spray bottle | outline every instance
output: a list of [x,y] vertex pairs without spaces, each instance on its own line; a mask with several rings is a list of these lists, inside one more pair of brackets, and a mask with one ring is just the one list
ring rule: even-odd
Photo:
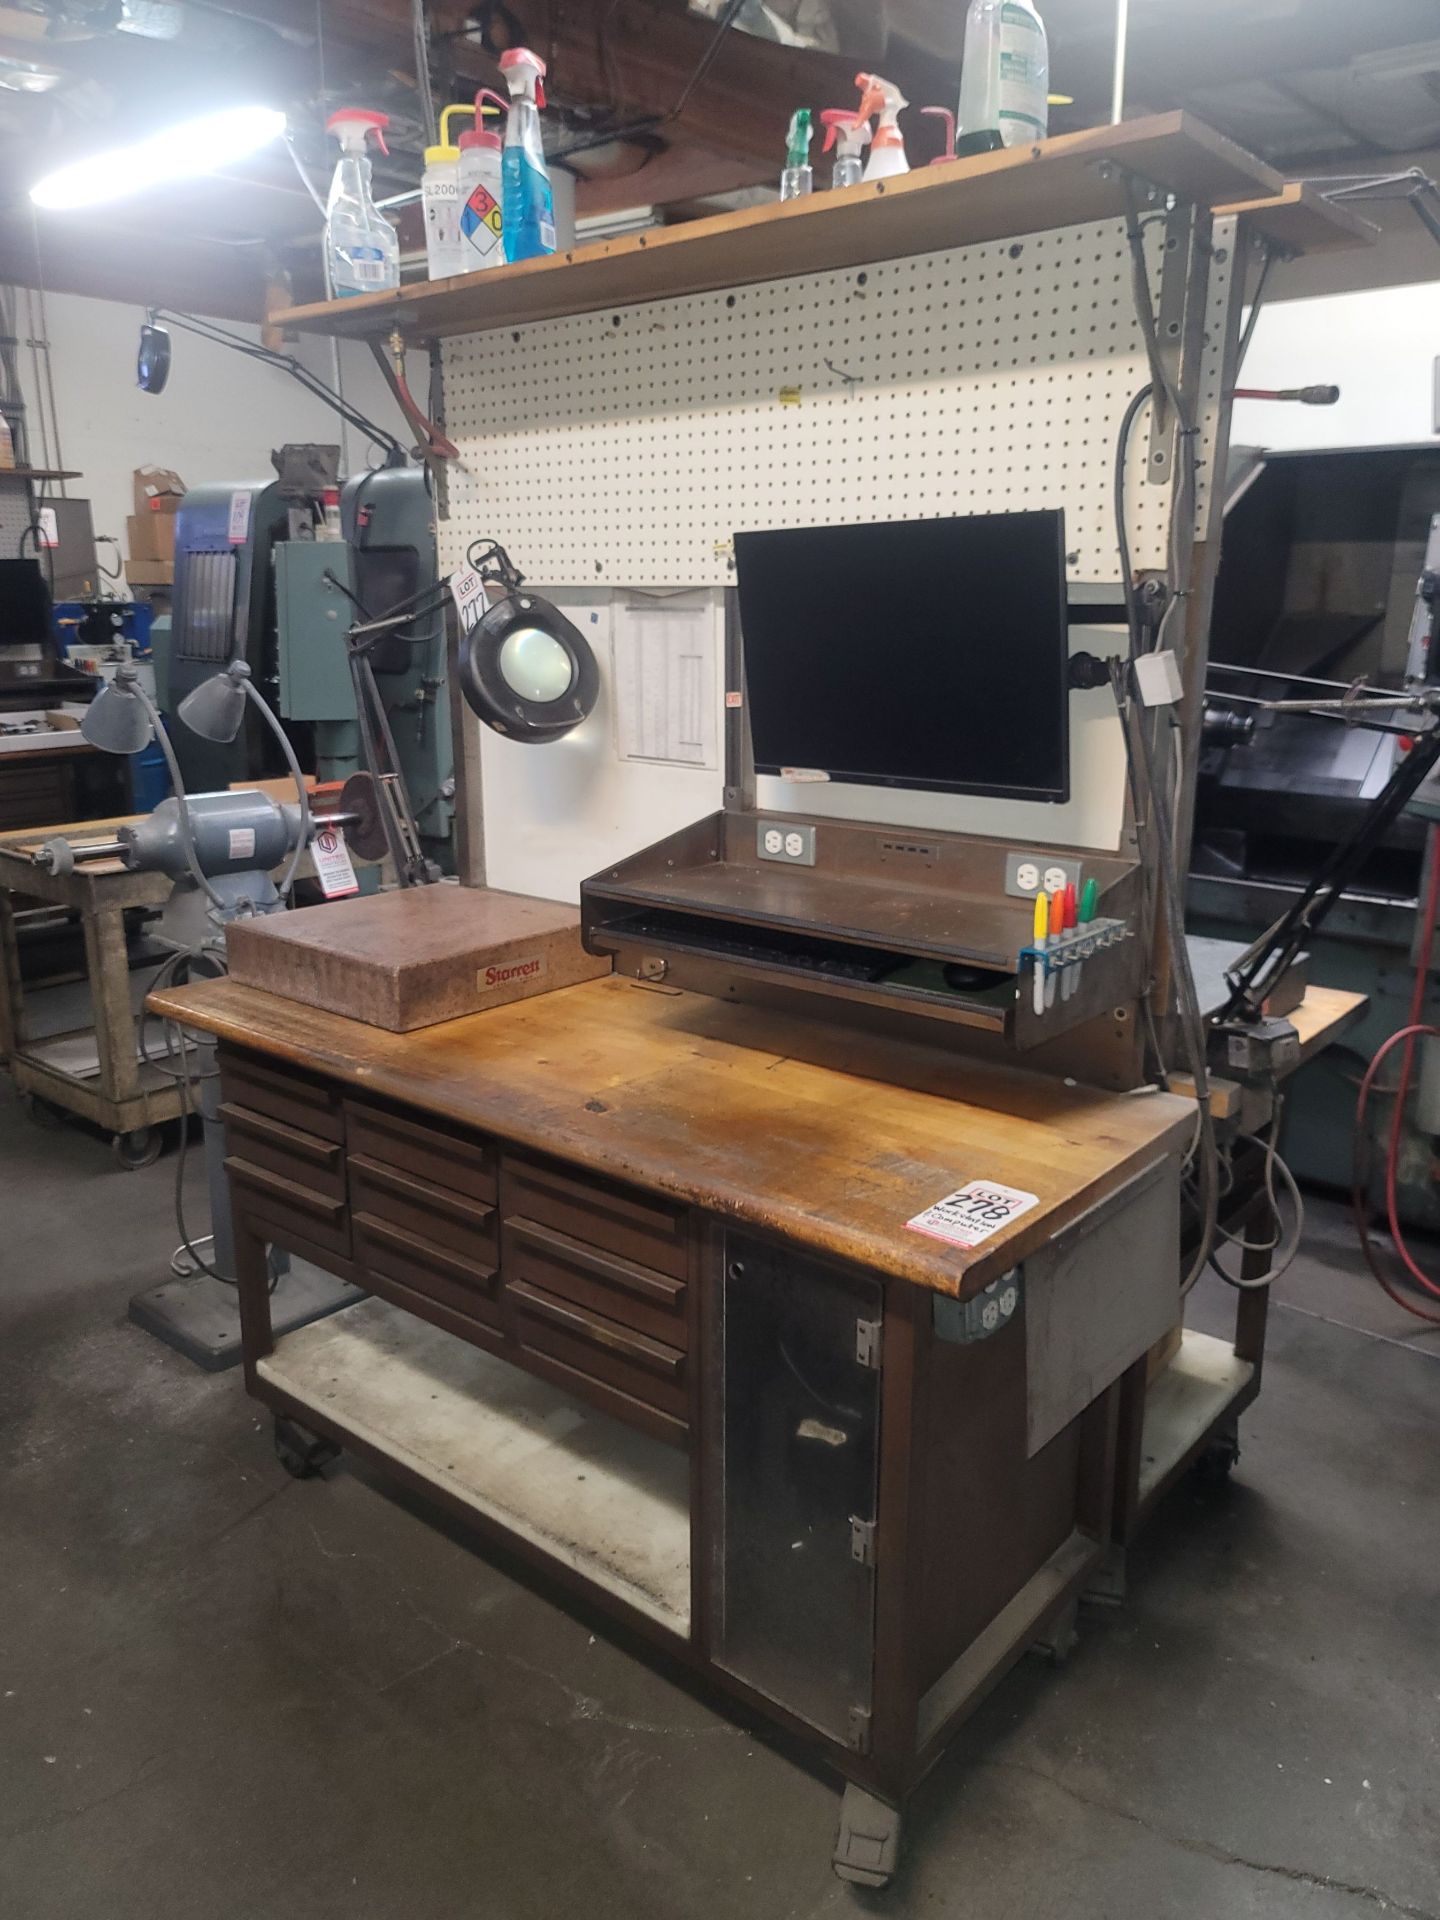
[[451,277],[463,271],[460,237],[459,147],[450,140],[449,127],[453,115],[473,115],[475,108],[465,105],[447,105],[441,116],[441,141],[424,149],[425,165],[421,184],[426,237],[428,276],[433,280]]
[[1048,44],[1042,20],[1029,0],[971,0],[967,16],[963,49],[957,151],[963,155],[999,146],[1009,147],[1043,139],[1048,131]]
[[326,128],[340,140],[341,156],[334,175],[326,209],[326,263],[332,296],[338,298],[396,289],[400,285],[399,244],[395,229],[376,207],[371,192],[371,165],[366,153],[366,139],[372,135],[385,153],[384,130],[390,123],[387,115],[356,108],[342,108],[330,116]]
[[475,94],[475,126],[460,137],[459,174],[459,231],[463,273],[504,264],[503,225],[503,142],[500,134],[484,126],[486,112],[507,113],[507,103],[486,88]]
[[547,69],[543,60],[526,48],[511,48],[501,55],[499,64],[512,97],[503,148],[503,233],[505,257],[511,263],[555,253],[556,247],[553,195],[544,153],[539,114],[545,105],[544,80]]
[[899,114],[910,104],[894,84],[877,75],[860,73],[856,81],[862,95],[859,111],[866,118],[878,113],[879,122],[873,138],[870,157],[862,178],[868,182],[906,173],[910,170],[903,137],[898,124]]
[[860,184],[863,176],[864,151],[872,139],[869,118],[856,110],[830,109],[821,113],[821,121],[827,130],[824,145],[824,152],[835,150],[831,186],[836,189]]
[[811,109],[805,108],[797,111],[792,117],[788,128],[786,165],[781,177],[780,198],[782,202],[809,195],[813,189],[813,171],[810,164],[810,148],[813,135],[813,122]]

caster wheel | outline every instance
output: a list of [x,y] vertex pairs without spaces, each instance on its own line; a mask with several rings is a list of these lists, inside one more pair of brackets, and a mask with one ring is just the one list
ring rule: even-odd
[[273,1430],[275,1452],[285,1470],[295,1480],[305,1480],[322,1476],[325,1469],[340,1457],[341,1449],[337,1443],[316,1435],[285,1416],[276,1415]]
[[1227,1482],[1240,1456],[1239,1439],[1232,1437],[1213,1439],[1196,1458],[1193,1470],[1196,1480],[1203,1485],[1222,1486]]
[[23,1110],[28,1120],[40,1130],[52,1132],[61,1130],[66,1123],[66,1116],[62,1109],[37,1094],[27,1092],[21,1096]]
[[883,1890],[891,1885],[898,1865],[903,1823],[901,1811],[851,1783],[845,1789],[831,1866],[839,1879],[849,1884],[873,1890]]
[[159,1158],[164,1148],[164,1135],[159,1127],[149,1127],[112,1136],[112,1151],[121,1167],[131,1172],[152,1166]]
[[1052,1666],[1059,1667],[1066,1663],[1078,1644],[1078,1601],[1071,1601],[1032,1644],[1031,1651]]

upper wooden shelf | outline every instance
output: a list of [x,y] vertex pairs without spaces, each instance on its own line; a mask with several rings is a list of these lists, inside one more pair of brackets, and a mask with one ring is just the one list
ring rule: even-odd
[[67,470],[26,467],[0,467],[0,481],[9,480],[43,481],[54,482],[81,478],[79,470]]
[[918,170],[907,176],[588,245],[548,258],[377,294],[283,310],[270,315],[279,327],[361,338],[383,337],[397,326],[410,340],[445,337],[893,259],[1115,217],[1124,212],[1123,172],[1198,204],[1268,201],[1281,196],[1284,182],[1269,167],[1199,121],[1176,111]]
[[1349,207],[1326,200],[1313,184],[1292,180],[1274,197],[1241,201],[1216,207],[1217,215],[1243,215],[1251,229],[1291,254],[1333,251],[1376,243],[1381,230]]

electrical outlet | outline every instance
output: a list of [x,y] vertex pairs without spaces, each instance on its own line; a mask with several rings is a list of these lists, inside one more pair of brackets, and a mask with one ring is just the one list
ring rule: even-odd
[[1070,885],[1075,886],[1078,896],[1082,883],[1082,862],[1040,852],[1009,852],[1006,861],[1005,893],[1012,897],[1033,899],[1038,892],[1052,893]]
[[816,829],[812,826],[801,826],[790,821],[757,821],[757,854],[763,860],[813,867],[816,863]]

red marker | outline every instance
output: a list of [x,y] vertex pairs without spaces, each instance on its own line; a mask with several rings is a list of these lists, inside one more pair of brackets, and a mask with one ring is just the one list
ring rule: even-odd
[[[1064,890],[1064,906],[1065,932],[1074,932],[1078,927],[1079,922],[1077,892],[1074,884],[1067,884]],[[1062,978],[1061,997],[1065,1000],[1071,998],[1077,986],[1077,969],[1073,964],[1064,970]]]
[[[1063,932],[1065,927],[1065,898],[1063,889],[1056,889],[1050,897],[1049,940],[1053,944]],[[1046,1007],[1055,1003],[1058,972],[1051,970],[1046,979]]]

